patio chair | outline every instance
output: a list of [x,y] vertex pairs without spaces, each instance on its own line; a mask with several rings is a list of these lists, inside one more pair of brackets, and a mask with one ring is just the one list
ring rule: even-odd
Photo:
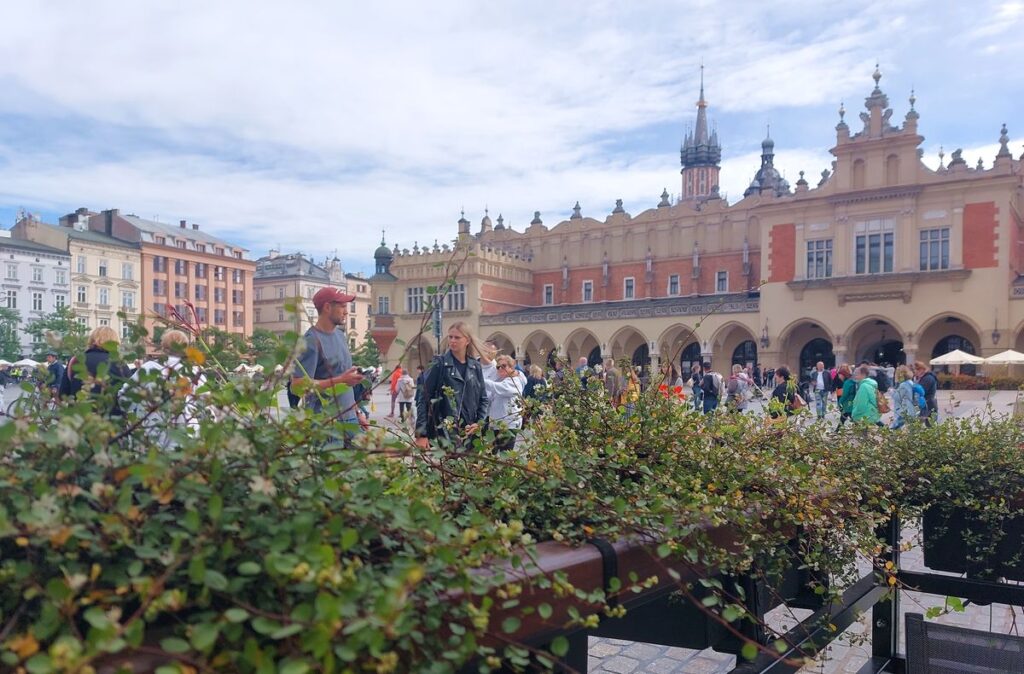
[[925,621],[922,614],[908,613],[906,617],[906,674],[1024,674],[1024,637],[1000,634],[939,624]]

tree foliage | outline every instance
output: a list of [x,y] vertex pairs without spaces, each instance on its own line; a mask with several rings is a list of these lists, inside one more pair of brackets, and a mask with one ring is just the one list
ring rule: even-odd
[[21,347],[17,329],[20,322],[20,315],[16,310],[8,308],[0,308],[0,358],[12,361],[19,359],[21,354]]
[[354,365],[362,367],[377,367],[381,365],[381,357],[380,350],[368,331],[362,343],[355,350],[352,355]]
[[74,312],[69,306],[65,306],[28,323],[25,330],[32,337],[33,351],[32,357],[37,360],[42,360],[48,353],[53,352],[63,359],[67,358],[84,350],[88,333],[88,329],[78,321]]

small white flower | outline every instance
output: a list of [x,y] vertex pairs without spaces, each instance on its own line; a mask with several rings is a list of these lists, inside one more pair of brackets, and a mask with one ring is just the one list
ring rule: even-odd
[[81,573],[77,573],[66,576],[66,583],[71,590],[76,592],[84,586],[88,579],[86,575]]
[[80,434],[68,423],[61,423],[56,430],[57,439],[60,444],[68,448],[77,447],[80,441]]
[[250,482],[250,489],[255,493],[259,493],[268,496],[274,496],[277,492],[276,487],[271,480],[263,476],[254,476]]
[[95,463],[99,466],[104,467],[113,467],[113,462],[109,454],[104,450],[102,450],[95,453],[92,458]]
[[247,457],[252,455],[253,451],[253,446],[249,439],[240,434],[233,434],[226,444],[226,448],[229,455],[237,457]]

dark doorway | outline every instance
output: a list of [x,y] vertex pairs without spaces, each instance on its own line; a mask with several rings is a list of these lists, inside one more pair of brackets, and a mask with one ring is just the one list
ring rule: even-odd
[[826,368],[831,368],[835,366],[835,357],[832,342],[823,338],[816,338],[807,343],[801,351],[800,356],[799,370],[801,378],[805,377],[811,369],[815,368],[818,361],[823,362]]
[[744,367],[748,365],[752,366],[757,363],[757,348],[755,342],[751,340],[747,340],[737,346],[732,355],[731,364],[739,364]]
[[700,363],[702,357],[700,345],[697,341],[687,346],[683,351],[680,357],[680,368],[683,373],[690,374],[693,365]]

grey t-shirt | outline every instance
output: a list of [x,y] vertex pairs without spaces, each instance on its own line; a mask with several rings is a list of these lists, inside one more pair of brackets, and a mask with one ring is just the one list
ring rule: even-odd
[[[346,334],[339,329],[327,334],[312,326],[305,334],[306,349],[296,364],[294,377],[304,377],[308,375],[317,380],[322,380],[341,375],[353,365]],[[357,417],[353,390],[350,388],[336,397],[336,410],[345,410],[342,420],[355,422]],[[317,412],[322,408],[320,398],[312,393],[306,396],[306,407]],[[321,391],[322,396],[329,401],[330,397]]]

